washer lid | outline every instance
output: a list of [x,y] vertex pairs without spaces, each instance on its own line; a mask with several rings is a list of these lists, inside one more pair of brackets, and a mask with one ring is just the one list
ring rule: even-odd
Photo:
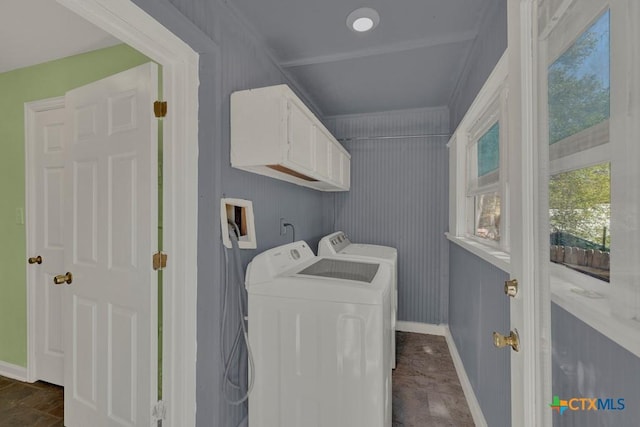
[[300,271],[296,274],[311,276],[319,276],[331,278],[350,280],[368,283],[372,282],[378,272],[379,264],[376,264],[327,258],[323,258]]

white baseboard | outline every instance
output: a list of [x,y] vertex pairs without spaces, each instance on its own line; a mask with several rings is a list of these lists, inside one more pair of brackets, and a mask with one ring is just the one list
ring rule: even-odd
[[27,368],[2,361],[0,361],[0,375],[20,381],[27,382]]
[[476,427],[487,427],[487,423],[485,419],[481,408],[474,392],[460,356],[448,326],[444,325],[445,332],[444,335],[459,379],[466,399]]
[[445,336],[446,330],[446,325],[442,324],[431,324],[415,322],[403,321],[398,321],[396,325],[396,330],[398,331],[434,335],[441,336]]

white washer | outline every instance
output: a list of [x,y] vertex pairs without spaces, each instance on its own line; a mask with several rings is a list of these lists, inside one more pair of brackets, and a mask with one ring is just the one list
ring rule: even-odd
[[391,325],[392,329],[391,338],[391,365],[394,370],[396,366],[396,337],[397,311],[398,301],[397,278],[397,249],[392,247],[369,244],[359,244],[351,243],[343,231],[339,231],[323,237],[318,244],[318,256],[335,256],[353,260],[365,260],[386,263],[390,265],[392,269],[393,283],[392,287],[393,289],[391,303]]
[[389,313],[392,275],[389,265],[373,262],[343,260],[335,257],[316,257],[305,242],[299,241],[263,252],[255,257],[247,268],[246,283],[248,294],[249,341],[254,362],[254,385],[249,397],[249,427],[391,427],[391,377],[389,344],[391,329]]

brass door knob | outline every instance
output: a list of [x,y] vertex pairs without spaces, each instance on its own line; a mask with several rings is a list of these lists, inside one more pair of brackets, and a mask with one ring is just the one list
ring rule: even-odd
[[509,280],[505,281],[504,290],[505,294],[509,296],[510,297],[514,297],[517,295],[518,289],[518,283],[517,279],[511,279],[513,280]]
[[71,284],[73,278],[72,273],[68,272],[66,274],[62,275],[58,275],[54,277],[54,282],[57,286],[64,283]]
[[42,264],[42,257],[38,255],[39,256],[33,257],[28,258],[28,263],[31,264]]
[[502,348],[507,346],[511,346],[514,351],[518,352],[520,348],[519,345],[519,335],[517,330],[511,330],[509,336],[503,336],[497,332],[493,332],[493,340],[495,347]]

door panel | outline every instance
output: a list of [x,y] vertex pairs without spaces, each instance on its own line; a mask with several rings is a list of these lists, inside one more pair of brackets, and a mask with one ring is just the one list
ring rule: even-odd
[[289,160],[310,171],[315,169],[314,161],[315,153],[313,133],[314,133],[314,127],[311,120],[307,116],[293,101],[288,101],[289,115],[288,129],[289,155]]
[[35,113],[33,125],[34,134],[32,154],[33,169],[35,172],[34,181],[28,190],[34,192],[34,205],[35,221],[29,225],[29,230],[35,237],[31,256],[41,255],[43,264],[33,264],[30,268],[35,269],[34,279],[35,325],[35,378],[59,385],[63,384],[64,361],[62,311],[62,289],[54,285],[52,280],[54,275],[59,274],[64,267],[64,244],[63,240],[64,230],[63,218],[64,202],[64,161],[65,147],[63,131],[64,127],[64,106],[61,101],[56,108]]
[[332,143],[320,128],[315,127],[315,146],[316,172],[324,178],[329,178],[330,172],[330,151]]
[[341,152],[335,145],[331,144],[330,153],[331,164],[330,168],[332,181],[333,181],[339,185],[341,185],[343,180],[342,177],[342,166],[343,156]]
[[151,267],[151,256],[157,246],[157,124],[152,112],[157,88],[157,66],[149,63],[68,92],[66,98],[69,141],[73,141],[67,157],[66,188],[72,189],[65,207],[65,227],[73,232],[64,235],[68,248],[65,266],[73,275],[73,283],[65,287],[65,303],[69,304],[65,319],[65,345],[71,355],[65,361],[65,424],[69,427],[92,425],[136,426],[149,425],[157,378],[157,324],[155,307],[157,303],[156,275]]

